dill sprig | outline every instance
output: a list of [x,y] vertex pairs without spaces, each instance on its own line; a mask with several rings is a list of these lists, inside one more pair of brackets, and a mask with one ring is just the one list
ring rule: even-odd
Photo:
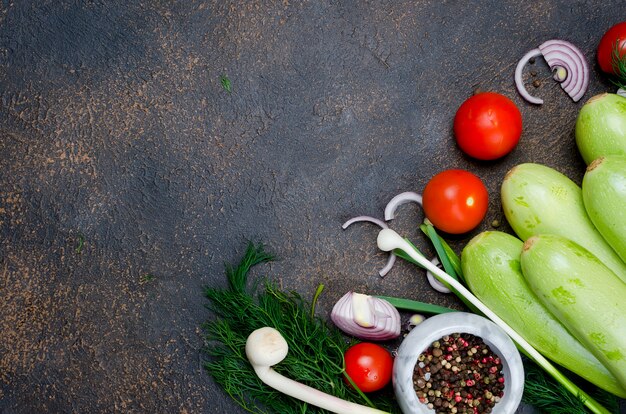
[[226,75],[222,75],[220,78],[220,83],[222,87],[226,92],[231,93],[232,91],[232,83],[230,79]]
[[[267,326],[277,329],[289,344],[289,352],[284,361],[273,368],[281,374],[337,397],[361,404],[370,404],[369,400],[345,384],[343,377],[344,371],[343,355],[351,344],[340,331],[314,315],[313,307],[295,292],[284,292],[268,279],[248,287],[248,276],[251,266],[273,260],[273,256],[264,251],[263,246],[250,243],[238,267],[226,265],[226,274],[229,286],[225,289],[207,288],[205,293],[210,302],[207,306],[216,317],[204,325],[207,342],[204,352],[207,357],[204,365],[217,384],[235,401],[247,411],[257,413],[320,413],[325,411],[282,394],[265,385],[258,379],[245,354],[245,346],[248,335],[256,329]],[[400,412],[390,392],[386,391],[370,395],[371,401],[377,408],[393,412]]]
[[612,57],[612,65],[615,76],[611,78],[611,82],[618,87],[626,90],[626,54],[622,54],[620,44],[619,38],[615,43],[613,49],[611,59]]
[[[588,414],[589,410],[585,406],[583,401],[575,396],[543,371],[537,364],[526,358],[524,359],[525,377],[525,382],[523,398],[523,402],[530,405],[536,409],[543,413],[556,414]],[[618,399],[611,394],[596,387],[592,387],[592,390],[588,392],[593,398],[604,406],[610,413],[617,413],[619,409]]]

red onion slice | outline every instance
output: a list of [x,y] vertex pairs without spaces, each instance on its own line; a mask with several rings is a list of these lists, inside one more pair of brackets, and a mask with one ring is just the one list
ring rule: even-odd
[[587,90],[589,83],[589,66],[582,52],[575,46],[569,42],[562,40],[550,40],[541,44],[537,49],[533,49],[523,56],[517,65],[515,73],[515,83],[520,95],[529,102],[535,104],[542,104],[543,100],[532,96],[528,93],[524,86],[522,75],[523,68],[531,58],[543,56],[552,71],[554,72],[553,79],[560,83],[563,90],[576,102],[580,100]]
[[343,229],[345,229],[355,222],[369,222],[375,224],[384,229],[388,228],[388,225],[383,221],[379,219],[369,216],[357,216],[346,221],[342,226]]
[[384,214],[385,218],[385,221],[389,221],[395,217],[395,212],[398,206],[410,202],[417,202],[421,207],[422,203],[422,196],[418,193],[408,191],[410,192],[404,192],[397,195],[391,199],[385,208]]
[[[441,293],[451,293],[451,290],[442,283],[437,279],[434,277],[430,271],[427,271],[426,275],[429,282],[432,288]],[[431,261],[432,263],[441,268],[439,259],[435,257]]]
[[[383,229],[387,229],[388,225],[383,221],[379,219],[369,216],[357,216],[346,221],[342,226],[344,230],[352,224],[358,222],[369,222],[375,224]],[[383,268],[378,272],[380,277],[384,277],[391,270],[395,263],[396,259],[396,255],[392,252],[390,252],[387,262]]]
[[539,49],[552,70],[560,68],[564,68],[567,74],[565,78],[560,84],[563,89],[576,103],[580,100],[588,88],[589,80],[589,69],[588,64],[582,52],[575,46],[569,42],[562,40],[549,40],[540,45]]
[[542,55],[540,49],[533,49],[524,55],[517,65],[515,72],[515,83],[519,93],[526,100],[531,103],[536,104],[543,104],[543,100],[530,95],[525,88],[522,77],[522,73],[525,66],[531,59]]
[[353,292],[348,292],[335,304],[331,312],[331,319],[336,326],[346,333],[361,339],[370,340],[386,340],[396,338],[400,335],[401,325],[401,321],[399,313],[397,309],[385,300],[367,295],[365,302],[359,297],[360,304],[367,303],[370,307],[369,311],[373,317],[373,325],[370,327],[365,327],[358,324],[355,319],[354,308],[353,304],[355,299],[355,295],[360,295]]

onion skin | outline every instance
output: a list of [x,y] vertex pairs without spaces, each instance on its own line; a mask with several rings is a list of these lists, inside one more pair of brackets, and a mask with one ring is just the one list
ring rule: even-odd
[[355,322],[354,318],[352,302],[353,292],[348,292],[341,298],[337,302],[334,306],[331,313],[331,319],[336,326],[344,332],[355,337],[366,340],[377,340],[382,341],[396,338],[400,335],[401,325],[400,317],[399,313],[395,307],[385,300],[374,297],[370,297],[370,301],[374,306],[373,312],[377,315],[374,326],[370,328],[364,327]]
[[592,222],[607,242],[626,263],[626,157],[613,155],[600,158],[592,162],[588,167],[582,182],[582,191],[585,208]]
[[593,97],[583,105],[576,120],[575,131],[575,139],[579,152],[587,165],[599,157],[610,155],[619,155],[626,156],[626,98],[616,94],[604,93]]

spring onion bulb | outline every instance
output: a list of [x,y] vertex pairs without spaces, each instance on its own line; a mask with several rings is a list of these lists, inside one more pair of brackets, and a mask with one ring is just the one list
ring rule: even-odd
[[336,326],[346,333],[361,339],[370,340],[379,340],[381,341],[396,338],[400,335],[401,322],[399,313],[395,307],[385,300],[367,295],[353,292],[348,292],[335,304],[331,312],[331,319]]
[[382,411],[343,400],[288,378],[275,371],[272,366],[283,361],[287,355],[289,348],[286,341],[279,331],[271,327],[262,327],[252,332],[247,339],[245,347],[245,353],[255,372],[262,382],[280,392],[333,413],[344,414],[387,414]]

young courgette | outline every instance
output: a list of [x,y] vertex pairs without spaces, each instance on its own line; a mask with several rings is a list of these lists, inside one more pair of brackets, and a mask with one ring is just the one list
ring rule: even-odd
[[594,225],[608,243],[625,262],[626,260],[626,156],[612,155],[596,159],[588,166],[582,182],[582,192],[585,209]]
[[523,240],[538,234],[556,234],[562,236],[579,244],[594,254],[621,279],[626,283],[626,265],[597,230],[589,218],[584,206],[581,188],[566,176],[551,168],[539,164],[528,163],[517,165],[506,174],[501,187],[501,199],[505,216],[518,237]]
[[626,392],[602,363],[575,338],[567,330],[548,310],[526,283],[521,271],[520,260],[523,242],[509,234],[497,231],[485,231],[474,237],[463,249],[461,262],[463,274],[467,285],[473,293],[543,355],[562,366],[601,388],[622,398],[626,398]]
[[590,164],[594,160],[602,156],[617,154],[626,155],[626,98],[616,94],[608,93],[603,93],[590,98],[583,106],[579,112],[575,126],[575,140],[580,153],[586,164]]
[[524,243],[520,261],[523,275],[531,288],[552,314],[556,316],[570,332],[612,372],[621,385],[626,391],[626,284],[622,281],[596,257],[577,243],[556,235],[545,234],[531,237]]

